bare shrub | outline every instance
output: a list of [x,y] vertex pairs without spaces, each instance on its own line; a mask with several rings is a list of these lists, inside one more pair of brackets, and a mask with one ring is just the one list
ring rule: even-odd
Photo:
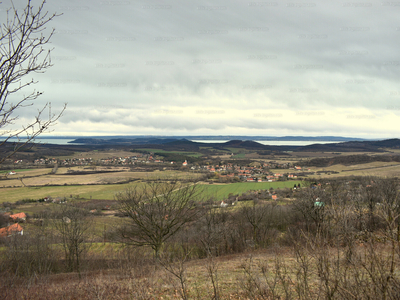
[[90,242],[90,229],[92,225],[92,218],[83,210],[73,206],[67,205],[61,205],[54,222],[54,226],[61,240],[61,245],[63,247],[67,271],[77,271],[80,277],[82,260],[89,248]]
[[185,253],[184,249],[178,246],[173,245],[169,245],[169,247],[165,247],[159,258],[159,263],[163,266],[165,270],[175,278],[178,283],[176,284],[173,280],[173,285],[182,299],[186,300],[189,299],[188,290],[187,276],[186,267],[185,263],[186,263],[189,257],[190,253]]
[[208,258],[206,260],[206,264],[205,266],[209,280],[210,280],[212,291],[211,299],[215,300],[219,300],[221,297],[220,285],[219,283],[220,281],[218,269],[219,269],[218,263],[216,262],[214,257],[210,254]]
[[[28,0],[24,8],[19,10],[12,2],[10,8],[6,9],[6,16],[0,26],[0,51],[1,55],[0,72],[0,135],[3,139],[0,143],[0,149],[2,153],[0,157],[0,164],[16,152],[26,148],[28,143],[34,142],[36,137],[45,132],[50,130],[65,110],[65,106],[58,115],[54,115],[48,103],[38,109],[33,118],[16,130],[15,123],[18,119],[18,113],[25,107],[33,105],[42,93],[38,91],[27,91],[31,86],[37,83],[32,77],[35,73],[43,73],[52,66],[50,56],[52,49],[48,47],[55,30],[44,30],[58,14],[50,14],[45,11],[45,0],[36,7]],[[17,138],[19,142],[9,146],[5,143],[13,138]]]
[[172,184],[155,182],[146,184],[142,189],[137,188],[117,195],[117,198],[120,202],[120,212],[128,217],[118,229],[119,240],[125,244],[137,246],[150,246],[154,251],[156,258],[157,258],[163,244],[174,235],[186,224],[196,219],[199,213],[196,207],[196,201],[198,195],[196,185],[189,186],[173,182]]
[[57,262],[59,258],[57,252],[52,245],[55,241],[53,236],[46,225],[43,226],[32,229],[29,235],[15,235],[4,239],[5,251],[2,253],[0,270],[12,277],[32,277],[57,272],[58,266]]

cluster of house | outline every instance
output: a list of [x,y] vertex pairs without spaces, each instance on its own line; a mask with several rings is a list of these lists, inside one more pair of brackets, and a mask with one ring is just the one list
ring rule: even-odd
[[[63,166],[78,166],[98,164],[101,165],[133,165],[136,163],[150,163],[155,164],[159,163],[181,165],[184,167],[190,167],[191,170],[205,171],[219,173],[218,177],[225,178],[223,177],[230,178],[238,177],[241,181],[256,182],[270,182],[286,179],[295,179],[305,171],[302,167],[294,165],[290,163],[280,163],[272,161],[258,164],[258,166],[241,166],[231,163],[215,165],[194,165],[185,160],[184,162],[164,161],[150,154],[142,154],[140,153],[133,156],[117,157],[113,157],[102,159],[94,160],[91,158],[75,158],[60,160],[53,158],[45,158],[37,159],[33,162],[38,165],[49,165],[58,163]],[[279,173],[275,173],[268,171],[271,169],[282,169],[289,170],[289,172]]]
[[107,158],[95,160],[91,158],[72,158],[60,160],[53,158],[42,158],[34,160],[34,165],[50,165],[58,163],[64,166],[84,166],[91,165],[94,163],[102,165],[132,165],[136,162],[148,162],[153,160],[150,156],[140,154],[136,156],[114,157]]
[[26,214],[22,212],[20,213],[14,214],[4,213],[5,217],[8,217],[9,221],[7,226],[2,228],[0,228],[0,238],[3,237],[7,237],[15,235],[23,235],[23,229],[21,225],[18,223],[26,221]]
[[[56,197],[54,198],[50,196],[43,198],[43,202],[50,202],[58,204],[63,203],[67,202],[66,201],[66,197]],[[72,198],[72,195],[70,195],[70,198]],[[39,201],[41,201],[40,199]]]
[[[240,166],[229,163],[222,165],[211,165],[201,167],[211,172],[219,172],[223,173],[220,177],[224,178],[225,177],[230,178],[237,177],[242,180],[249,182],[271,182],[280,180],[284,177],[287,177],[289,179],[297,179],[297,175],[290,172],[285,174],[277,173],[270,172],[269,169],[273,168],[277,168],[276,163],[267,163],[259,164],[259,166]],[[285,168],[293,170],[301,170],[302,168],[298,166],[291,166],[286,163]],[[284,166],[280,166],[281,168]]]
[[34,160],[34,164],[37,165],[53,165],[59,162],[58,161],[58,160],[54,158],[42,158]]
[[215,205],[216,207],[219,206],[222,208],[228,207],[230,205],[234,206],[239,201],[246,201],[258,199],[259,200],[271,199],[277,201],[279,197],[276,191],[272,190],[250,190],[240,195],[242,196],[236,195],[238,196],[231,196],[227,199],[221,201],[220,205]]
[[115,157],[103,159],[98,160],[98,163],[102,165],[133,165],[137,161],[137,157],[135,156],[128,156],[124,157]]
[[[155,159],[152,155],[141,154],[133,156],[117,157],[101,158],[103,159],[94,160],[91,158],[72,158],[60,160],[53,158],[42,158],[34,160],[34,165],[53,165],[57,163],[63,166],[86,166],[95,164],[102,165],[133,165],[138,162],[141,163],[163,163],[165,162],[159,159]],[[169,162],[172,164],[175,162]]]
[[92,158],[72,158],[70,159],[66,159],[59,161],[60,164],[64,166],[74,166],[72,165],[82,166],[91,165],[93,161]]

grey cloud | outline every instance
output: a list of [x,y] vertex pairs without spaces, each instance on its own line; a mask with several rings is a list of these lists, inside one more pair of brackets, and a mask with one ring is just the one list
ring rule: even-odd
[[[44,90],[43,100],[59,103],[69,102],[70,109],[63,122],[89,121],[98,124],[105,122],[123,124],[132,128],[146,127],[156,133],[163,128],[191,131],[207,128],[219,134],[231,127],[248,128],[249,131],[273,128],[294,132],[329,131],[344,132],[350,125],[340,123],[334,119],[322,124],[297,124],[287,116],[273,121],[248,117],[201,118],[197,120],[185,116],[153,115],[147,113],[168,106],[189,109],[200,106],[208,108],[245,110],[251,108],[258,108],[261,114],[267,114],[271,108],[292,110],[330,107],[335,109],[363,107],[374,110],[394,104],[400,70],[400,60],[398,56],[400,28],[395,9],[378,1],[368,1],[372,5],[363,7],[340,2],[269,2],[220,0],[216,3],[207,1],[193,2],[175,0],[164,3],[157,1],[63,1],[48,3],[48,9],[64,13],[51,24],[57,29],[52,42],[54,67],[40,77],[39,89]],[[105,112],[109,106],[120,109],[112,113]]]

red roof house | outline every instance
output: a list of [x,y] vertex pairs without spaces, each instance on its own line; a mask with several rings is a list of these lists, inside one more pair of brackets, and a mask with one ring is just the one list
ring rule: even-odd
[[25,221],[26,219],[26,214],[23,212],[19,213],[11,215],[10,214],[10,218],[15,222],[19,220],[21,220]]
[[16,223],[12,225],[4,228],[0,228],[0,237],[6,237],[11,236],[15,234],[18,234],[23,235],[23,228],[17,223]]

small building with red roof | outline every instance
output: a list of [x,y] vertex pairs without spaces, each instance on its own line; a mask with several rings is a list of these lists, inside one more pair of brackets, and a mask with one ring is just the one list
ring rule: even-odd
[[10,214],[10,218],[15,222],[20,221],[20,220],[25,221],[26,219],[26,214],[23,212],[19,213],[11,215]]
[[0,228],[0,237],[8,237],[17,234],[23,235],[23,228],[17,223],[14,224],[9,226],[8,226],[4,228]]

